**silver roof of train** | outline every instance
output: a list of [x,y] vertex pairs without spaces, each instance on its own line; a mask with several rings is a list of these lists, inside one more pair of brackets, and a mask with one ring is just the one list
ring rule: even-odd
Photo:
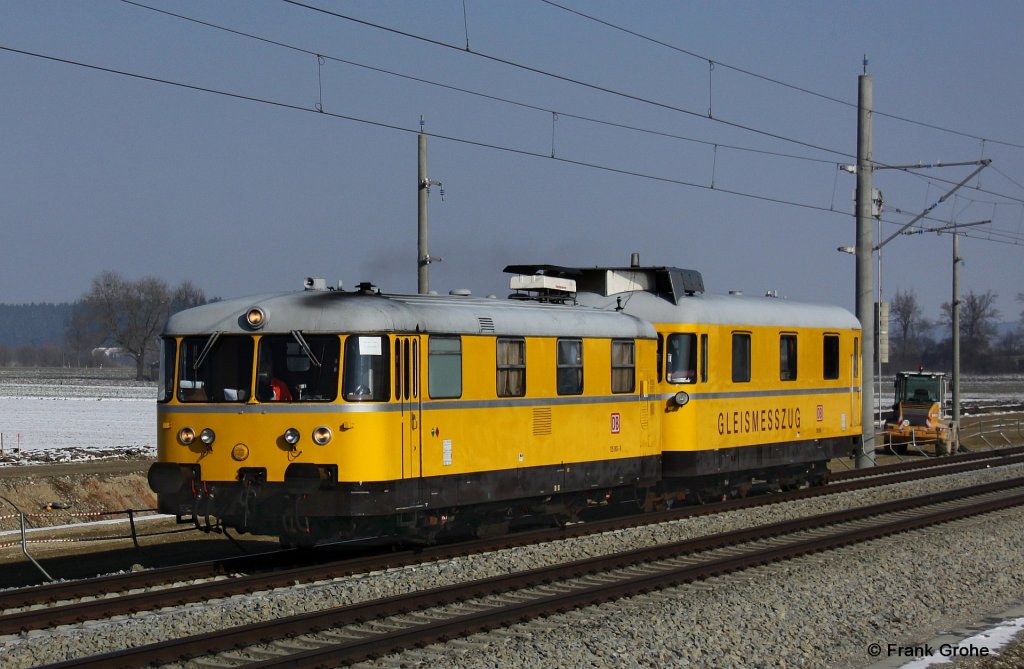
[[852,313],[840,307],[802,302],[770,297],[750,297],[738,295],[705,294],[688,296],[677,304],[673,304],[658,296],[642,291],[632,291],[608,296],[592,293],[577,293],[577,299],[580,304],[602,309],[615,309],[620,303],[625,312],[656,324],[667,323],[704,323],[758,326],[809,327],[829,329],[860,329],[860,323]]
[[624,267],[567,267],[544,264],[507,266],[504,271],[515,274],[557,277],[573,281],[577,288],[575,299],[580,304],[606,310],[618,308],[653,323],[708,323],[756,326],[811,327],[830,329],[860,329],[860,323],[852,313],[840,307],[796,301],[774,297],[750,297],[739,295],[707,294],[699,271],[667,266],[642,267],[635,265]]
[[[625,313],[579,306],[541,304],[536,302],[453,296],[370,294],[366,291],[305,291],[240,298],[210,303],[171,315],[164,328],[164,335],[208,334],[213,332],[234,333],[286,333],[296,329],[305,332],[411,332],[467,334],[501,334],[519,336],[583,336],[634,338],[653,338],[655,333],[651,325],[636,317]],[[253,307],[259,307],[265,315],[264,325],[257,331],[247,325],[245,315]]]

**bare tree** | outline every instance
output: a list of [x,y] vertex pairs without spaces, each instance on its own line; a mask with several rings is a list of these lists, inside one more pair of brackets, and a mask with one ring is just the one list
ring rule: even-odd
[[84,362],[88,364],[91,357],[91,351],[98,346],[106,339],[107,335],[98,329],[96,320],[93,316],[90,306],[85,302],[79,301],[74,304],[71,315],[65,327],[65,343],[73,357],[77,366],[81,366]]
[[919,364],[923,351],[922,340],[926,331],[931,327],[931,322],[922,316],[922,310],[913,291],[906,292],[898,291],[891,304],[890,319],[895,325],[895,329],[893,341],[895,348],[894,362],[899,366],[905,366],[913,364]]
[[[977,294],[972,291],[961,299],[960,320],[960,334],[970,345],[984,349],[988,348],[991,340],[997,333],[996,321],[1001,314],[995,305],[998,294],[989,289],[983,294]],[[949,302],[942,304],[944,315],[944,322],[952,323],[952,310]]]
[[166,320],[173,311],[205,302],[204,294],[189,281],[185,281],[173,292],[164,280],[154,277],[145,277],[136,281],[126,280],[116,272],[106,271],[94,278],[91,289],[82,300],[99,330],[105,334],[107,339],[135,361],[137,379],[143,380],[147,355],[155,348],[156,338]]
[[931,325],[927,319],[923,318],[921,308],[917,300],[916,295],[912,290],[908,292],[898,291],[895,296],[891,305],[890,317],[897,327],[896,337],[901,347],[905,347]]

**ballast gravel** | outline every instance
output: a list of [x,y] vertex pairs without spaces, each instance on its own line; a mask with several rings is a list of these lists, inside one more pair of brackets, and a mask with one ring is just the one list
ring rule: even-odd
[[[1024,508],[1010,510],[826,553],[783,562],[750,571],[571,612],[369,662],[366,667],[723,667],[859,667],[894,658],[892,649],[917,645],[945,630],[965,625],[1024,600]],[[100,621],[0,638],[0,664],[7,669],[31,667],[204,632],[557,563],[615,551],[646,546],[1022,475],[1024,466],[1011,466],[626,530],[312,584],[145,613],[114,621]]]

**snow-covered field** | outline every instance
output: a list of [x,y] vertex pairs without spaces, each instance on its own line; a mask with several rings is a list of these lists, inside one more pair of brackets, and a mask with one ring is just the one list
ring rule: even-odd
[[78,461],[116,456],[155,456],[156,412],[156,385],[137,382],[124,370],[44,370],[0,370],[0,433],[3,451],[0,455],[0,465]]
[[[110,457],[155,456],[156,414],[156,387],[154,383],[143,384],[132,379],[132,370],[121,369],[108,370],[48,369],[28,370],[0,368],[0,432],[3,448],[0,465],[46,462],[68,462]],[[990,409],[1024,404],[1024,374],[994,377],[964,377],[961,384],[965,415],[970,415],[974,406],[983,406]],[[883,403],[891,403],[891,382],[883,385]]]

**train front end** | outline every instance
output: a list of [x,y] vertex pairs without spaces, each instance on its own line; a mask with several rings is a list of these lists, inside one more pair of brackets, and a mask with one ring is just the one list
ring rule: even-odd
[[150,487],[157,493],[160,510],[207,531],[230,530],[281,537],[286,544],[310,544],[324,536],[369,536],[384,530],[374,525],[375,519],[403,505],[402,458],[382,452],[379,445],[401,440],[395,412],[380,410],[387,382],[379,377],[388,337],[316,329],[331,293],[297,293],[251,300],[208,304],[172,316],[161,339],[161,376],[157,420],[158,461],[149,470]]

